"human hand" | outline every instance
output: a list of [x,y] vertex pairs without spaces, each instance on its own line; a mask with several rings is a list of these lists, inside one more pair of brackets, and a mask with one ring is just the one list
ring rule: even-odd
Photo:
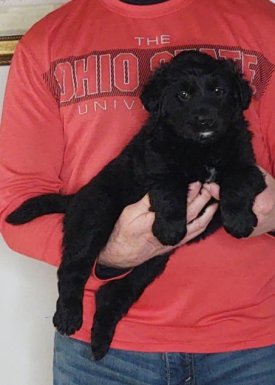
[[155,218],[155,213],[150,211],[150,203],[148,194],[136,203],[128,206],[124,209],[115,226],[107,244],[98,257],[98,263],[107,266],[121,269],[134,267],[139,265],[153,257],[170,251],[177,247],[182,245],[201,234],[207,227],[217,209],[217,204],[213,204],[206,209],[203,215],[197,218],[198,215],[211,198],[211,194],[204,188],[203,189],[198,181],[189,185],[189,192],[187,202],[187,233],[181,242],[175,246],[163,246],[152,233],[152,228]]
[[258,221],[257,225],[254,230],[251,234],[250,237],[258,236],[259,235],[273,231],[275,231],[275,179],[266,171],[260,167],[259,167],[265,177],[265,181],[267,186],[265,190],[260,193],[255,199],[253,207],[253,211],[257,217]]

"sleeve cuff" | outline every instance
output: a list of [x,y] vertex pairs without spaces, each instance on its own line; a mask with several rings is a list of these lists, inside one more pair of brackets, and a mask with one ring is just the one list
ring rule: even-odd
[[133,270],[128,268],[122,269],[114,268],[106,266],[99,264],[96,260],[96,262],[93,267],[92,274],[94,278],[100,281],[104,281],[107,282],[113,280],[120,279],[124,277],[130,273]]

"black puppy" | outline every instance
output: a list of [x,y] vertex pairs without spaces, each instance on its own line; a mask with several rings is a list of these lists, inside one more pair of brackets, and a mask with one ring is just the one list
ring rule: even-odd
[[[141,99],[149,114],[148,121],[118,157],[109,163],[97,176],[74,195],[68,196],[49,194],[30,199],[6,218],[9,223],[20,224],[27,222],[38,216],[55,212],[65,213],[64,222],[63,258],[58,271],[59,285],[59,297],[53,323],[60,333],[70,335],[80,328],[82,323],[82,302],[84,287],[96,258],[106,243],[118,218],[124,207],[138,201],[148,192],[152,209],[155,213],[153,233],[163,245],[177,245],[186,233],[186,203],[189,183],[196,181],[204,182],[214,181],[220,185],[220,208],[211,223],[198,240],[212,233],[222,225],[234,237],[248,237],[258,222],[252,208],[255,196],[265,189],[264,177],[256,166],[251,143],[251,136],[242,112],[248,107],[251,97],[251,89],[232,61],[214,59],[206,54],[192,51],[179,54],[168,64],[162,65],[144,88]],[[135,268],[124,278],[112,281],[101,287],[96,294],[96,309],[92,331],[92,349],[96,360],[102,358],[108,350],[117,324],[150,283],[164,270],[170,253],[166,253],[150,260]]]

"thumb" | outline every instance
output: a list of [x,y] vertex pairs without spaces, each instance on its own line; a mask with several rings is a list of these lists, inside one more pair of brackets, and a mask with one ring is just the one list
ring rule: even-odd
[[216,200],[220,200],[220,186],[215,183],[211,182],[213,183],[206,183],[205,182],[204,187]]
[[127,211],[130,211],[134,216],[138,216],[142,214],[146,213],[150,211],[151,204],[150,203],[149,194],[147,193],[143,198],[133,204],[127,206]]
[[150,211],[150,206],[151,208],[150,200],[148,192],[142,199],[135,203],[131,205],[127,206],[127,212],[128,218],[132,220],[132,221],[136,221],[141,219],[143,224],[142,226],[145,228],[152,227],[153,223],[155,219],[155,213]]
[[141,210],[145,211],[149,211],[151,206],[149,195],[148,192],[141,200],[137,202],[137,204],[140,208]]

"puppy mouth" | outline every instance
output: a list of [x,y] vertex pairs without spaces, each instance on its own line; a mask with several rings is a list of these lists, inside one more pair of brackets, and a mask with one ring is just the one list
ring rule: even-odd
[[208,130],[209,131],[204,131],[199,133],[200,138],[202,139],[206,139],[210,137],[214,134],[214,131]]

